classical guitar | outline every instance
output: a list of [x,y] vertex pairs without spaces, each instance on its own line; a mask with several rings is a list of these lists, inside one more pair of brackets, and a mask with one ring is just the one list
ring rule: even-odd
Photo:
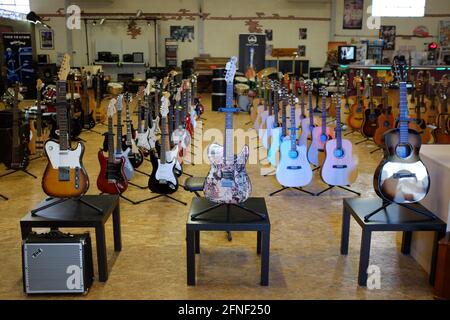
[[[280,161],[276,171],[276,179],[282,186],[289,187],[301,187],[310,183],[312,179],[313,173],[307,158],[307,149],[306,145],[301,145],[297,143],[297,132],[298,128],[296,123],[295,108],[290,108],[290,137],[282,142],[280,148]],[[291,107],[294,103],[293,95],[291,95],[290,103]]]
[[80,197],[88,191],[89,185],[89,181],[87,173],[83,165],[82,160],[85,148],[80,141],[75,149],[71,148],[69,139],[68,116],[68,109],[66,95],[66,78],[69,71],[69,66],[70,56],[65,54],[58,75],[59,79],[56,84],[56,90],[57,94],[56,101],[56,110],[59,129],[59,143],[54,140],[48,140],[44,146],[46,155],[48,159],[48,163],[43,176],[42,183],[42,187],[44,192],[51,197],[64,198]]
[[331,128],[326,126],[326,100],[328,93],[327,89],[323,86],[320,90],[320,94],[322,97],[322,104],[321,127],[314,127],[312,133],[312,141],[310,146],[308,150],[308,158],[309,162],[318,167],[320,163],[319,154],[324,152],[325,147],[325,143],[329,140],[334,138],[334,134]]
[[103,72],[99,70],[95,78],[96,82],[95,83],[95,88],[96,92],[95,97],[96,101],[95,116],[95,121],[98,122],[103,123],[106,119],[106,114],[104,108],[101,107],[101,102],[103,94],[102,92],[102,88],[104,80],[104,76]]
[[377,127],[373,138],[375,143],[380,146],[384,143],[383,136],[385,132],[393,128],[394,128],[395,122],[394,117],[392,113],[392,107],[388,105],[389,87],[387,83],[383,82],[383,89],[382,93],[383,97],[382,99],[383,103],[378,106],[378,109],[383,111],[380,115],[377,120]]
[[138,148],[133,137],[133,133],[135,132],[130,114],[130,109],[129,111],[131,100],[131,96],[129,93],[125,93],[124,98],[125,102],[126,118],[125,123],[126,121],[126,132],[125,139],[122,140],[122,150],[130,149],[130,152],[128,154],[128,158],[132,165],[136,169],[143,163],[144,159],[144,152]]
[[216,203],[241,203],[245,201],[250,197],[252,189],[251,183],[247,173],[245,167],[249,154],[249,149],[246,144],[240,154],[236,156],[234,155],[233,140],[233,112],[237,112],[239,108],[233,108],[233,81],[236,69],[237,58],[233,56],[226,65],[226,73],[225,78],[227,86],[226,89],[226,108],[221,109],[225,114],[225,139],[223,147],[217,144],[211,144],[208,148],[208,157],[211,164],[211,167],[206,179],[204,187],[204,193],[206,198]]
[[362,80],[359,76],[355,76],[353,82],[354,87],[356,91],[356,100],[354,104],[350,106],[350,114],[348,120],[348,124],[352,130],[359,130],[361,127],[363,123],[363,115],[364,103],[361,94],[361,86]]
[[108,141],[108,154],[106,157],[101,148],[98,153],[98,158],[100,165],[100,172],[97,179],[97,187],[101,192],[111,194],[120,194],[126,191],[128,187],[128,181],[125,174],[124,168],[126,159],[122,156],[121,158],[116,158],[115,155],[113,121],[113,117],[116,111],[116,99],[112,98],[110,101],[107,109],[108,127],[107,137]]
[[314,115],[312,98],[313,84],[311,80],[306,80],[305,83],[305,87],[308,92],[308,117],[306,117],[301,120],[301,125],[302,131],[300,136],[299,143],[301,145],[307,146],[308,137],[311,135],[315,126]]
[[384,158],[376,169],[373,182],[375,190],[378,196],[385,200],[398,203],[412,203],[420,201],[427,195],[430,187],[430,181],[428,172],[425,166],[420,159],[419,154],[421,143],[421,138],[418,132],[408,128],[408,107],[406,81],[406,65],[404,57],[395,57],[393,67],[397,78],[399,82],[400,106],[399,123],[399,128],[391,129],[384,134],[384,141],[385,153]]
[[325,149],[325,160],[321,168],[321,176],[323,181],[329,185],[342,186],[347,186],[352,184],[357,178],[357,167],[353,158],[352,145],[350,141],[342,138],[342,125],[340,117],[341,99],[340,95],[334,95],[333,99],[336,106],[336,123],[335,134],[336,138],[326,142]]
[[20,87],[18,82],[14,86],[14,96],[12,106],[12,115],[11,144],[11,149],[10,153],[7,153],[5,157],[5,164],[8,169],[17,170],[21,170],[26,169],[29,163],[29,149],[28,151],[29,135],[23,130],[23,126],[21,126],[21,112],[18,105],[19,103],[18,99]]
[[254,47],[250,47],[249,52],[250,50],[250,60],[249,65],[245,73],[245,77],[249,80],[253,80],[256,76],[256,72],[253,65],[254,55]]
[[129,159],[129,153],[131,152],[131,148],[127,147],[124,151],[122,148],[123,135],[122,134],[122,112],[123,96],[121,93],[117,98],[116,103],[117,125],[116,146],[114,154],[116,160],[120,161],[123,157],[125,159],[124,170],[125,175],[127,180],[131,180],[134,175],[134,169]]
[[169,160],[166,153],[170,152],[170,146],[168,130],[169,99],[163,95],[161,101],[160,114],[161,112],[161,145],[160,156],[158,159],[156,150],[152,150],[150,153],[151,162],[153,167],[151,175],[148,181],[148,187],[153,192],[161,194],[170,194],[176,192],[179,186],[177,177],[174,171],[176,163],[176,156]]
[[96,123],[93,114],[94,114],[94,110],[90,110],[90,102],[89,98],[88,87],[87,74],[84,72],[82,76],[81,84],[83,89],[83,96],[84,112],[83,127],[86,129],[90,130],[94,128]]
[[375,107],[373,99],[373,80],[371,76],[367,75],[366,79],[368,87],[369,97],[368,107],[364,110],[363,117],[363,121],[361,129],[362,134],[367,138],[372,138],[374,135],[377,128],[377,120],[380,114],[381,113],[379,109]]

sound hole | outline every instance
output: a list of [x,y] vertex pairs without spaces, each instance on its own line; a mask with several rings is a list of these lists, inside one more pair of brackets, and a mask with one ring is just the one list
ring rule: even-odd
[[320,138],[321,142],[326,142],[328,140],[328,136],[325,134],[321,134]]
[[397,156],[404,159],[409,157],[411,155],[412,151],[412,149],[410,145],[406,144],[403,145],[399,144],[396,148],[396,152]]
[[290,150],[289,153],[289,157],[293,159],[297,158],[298,154],[299,153],[295,150]]
[[390,125],[389,121],[385,121],[384,123],[384,127],[389,127]]
[[342,149],[335,149],[334,152],[335,157],[338,158],[342,158],[344,155],[344,150]]

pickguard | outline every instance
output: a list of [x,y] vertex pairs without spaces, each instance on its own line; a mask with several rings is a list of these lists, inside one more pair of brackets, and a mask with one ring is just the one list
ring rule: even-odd
[[45,150],[53,169],[57,169],[60,167],[67,167],[71,169],[77,168],[81,167],[81,156],[84,148],[82,144],[78,142],[76,149],[72,150],[60,151],[60,147],[58,143],[54,141],[50,140],[45,144]]
[[161,180],[172,183],[175,187],[177,184],[177,180],[173,171],[175,164],[174,162],[170,163],[161,164],[160,160],[158,158],[158,168],[156,172],[155,177],[158,181],[162,181]]

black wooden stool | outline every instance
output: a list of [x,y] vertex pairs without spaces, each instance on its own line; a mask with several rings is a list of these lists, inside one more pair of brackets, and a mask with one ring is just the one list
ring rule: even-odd
[[371,233],[377,231],[402,231],[403,235],[401,251],[404,254],[409,254],[410,250],[412,235],[412,231],[434,231],[435,235],[429,279],[430,283],[434,283],[436,264],[438,241],[445,235],[446,229],[446,224],[420,204],[409,204],[414,208],[426,213],[434,219],[427,218],[410,209],[396,204],[392,204],[383,210],[381,210],[368,221],[364,219],[368,214],[383,206],[383,201],[379,198],[369,198],[363,199],[357,198],[343,200],[343,213],[341,243],[341,255],[348,255],[350,220],[351,215],[362,228],[362,234],[360,256],[358,278],[358,284],[361,286],[366,286],[367,280],[367,269],[369,265],[369,261],[371,241]]

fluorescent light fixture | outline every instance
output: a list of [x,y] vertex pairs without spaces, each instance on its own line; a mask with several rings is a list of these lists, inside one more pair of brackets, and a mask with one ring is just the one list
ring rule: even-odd
[[372,0],[372,16],[379,17],[423,17],[425,14],[425,6],[426,0]]
[[139,18],[142,14],[143,12],[140,8],[138,11],[137,9],[136,18]]
[[99,23],[101,25],[103,25],[106,19],[104,18],[102,18]]

